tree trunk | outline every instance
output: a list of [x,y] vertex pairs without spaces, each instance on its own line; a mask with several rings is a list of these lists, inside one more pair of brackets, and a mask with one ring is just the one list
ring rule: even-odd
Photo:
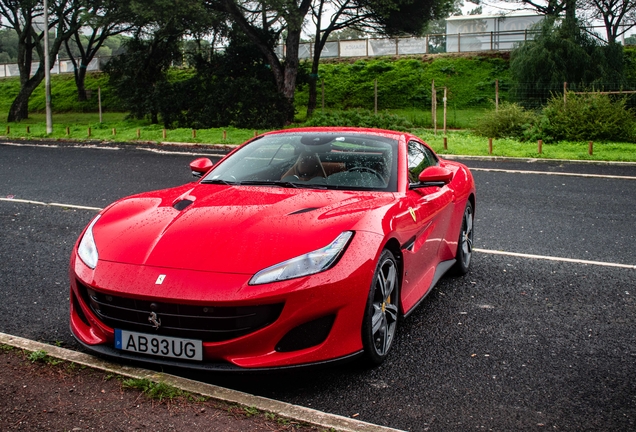
[[85,80],[87,68],[82,62],[79,67],[75,72],[75,81],[77,89],[78,97],[78,101],[81,102],[87,101],[87,96],[85,86]]
[[42,81],[44,77],[44,73],[42,68],[39,68],[34,76],[28,80],[22,85],[18,94],[14,100],[9,110],[7,122],[18,122],[28,118],[28,104],[30,96]]
[[318,73],[319,61],[320,57],[320,53],[315,51],[314,54],[314,58],[312,62],[312,66],[311,73],[309,81],[309,97],[307,111],[307,118],[310,118],[313,114],[317,105],[317,95]]
[[284,79],[282,93],[292,104],[294,97],[297,76],[299,65],[299,47],[301,31],[299,30],[295,31],[289,30],[286,40],[286,50],[287,52],[284,70]]

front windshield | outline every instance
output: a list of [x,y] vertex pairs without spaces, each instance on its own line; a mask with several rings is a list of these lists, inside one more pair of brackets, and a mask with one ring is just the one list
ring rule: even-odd
[[252,185],[267,185],[289,187],[305,187],[330,189],[395,191],[397,187],[397,141],[385,137],[352,133],[310,133],[291,132],[264,136],[246,145],[216,167],[201,182]]

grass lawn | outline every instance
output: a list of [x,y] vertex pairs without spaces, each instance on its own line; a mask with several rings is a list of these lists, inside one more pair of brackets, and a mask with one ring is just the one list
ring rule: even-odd
[[[47,137],[45,123],[45,115],[41,113],[32,113],[30,118],[19,123],[8,124],[0,121],[0,135],[18,139],[33,139],[44,138],[66,140],[93,140],[127,142],[177,142],[203,144],[240,144],[253,137],[255,133],[266,132],[227,127],[197,130],[194,138],[192,129],[171,129],[166,131],[166,139],[163,138],[163,127],[159,125],[152,125],[148,121],[126,120],[124,113],[114,113],[108,112],[103,114],[103,123],[99,123],[99,115],[95,113],[65,113],[53,115],[53,133]],[[594,143],[593,156],[588,155],[588,142],[561,142],[557,144],[543,144],[543,152],[539,154],[536,142],[523,142],[507,139],[498,139],[493,141],[493,156],[556,159],[597,160],[608,161],[625,161],[636,162],[636,143]],[[468,130],[449,130],[447,134],[447,151],[443,147],[443,123],[439,123],[437,135],[429,128],[417,128],[412,131],[432,146],[435,151],[442,154],[488,156],[488,139],[473,134]],[[476,117],[478,109],[474,113],[462,112],[460,118],[465,122],[470,122]],[[412,111],[411,115],[426,116],[425,112]],[[0,120],[6,119],[7,113],[0,111]],[[399,113],[408,118],[409,112],[401,109]],[[10,133],[5,134],[9,125]],[[90,126],[90,138],[87,132]],[[69,134],[65,134],[68,126]]]
[[[541,155],[538,151],[538,142],[521,142],[510,139],[494,139],[493,144],[492,156],[552,159],[591,160],[610,161],[636,162],[636,143],[595,142],[593,146],[593,155],[588,155],[588,142],[572,142],[566,141],[550,144],[543,143]],[[439,154],[488,156],[488,139],[473,134],[469,131],[449,131],[447,135],[447,150],[444,150],[443,139],[443,133],[439,132],[435,135],[430,129],[419,129],[412,131],[430,145]]]

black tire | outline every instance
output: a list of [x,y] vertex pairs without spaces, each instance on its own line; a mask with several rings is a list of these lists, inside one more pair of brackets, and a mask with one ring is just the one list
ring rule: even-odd
[[381,364],[387,357],[396,334],[398,320],[399,284],[398,266],[393,254],[387,250],[383,250],[377,265],[369,292],[362,328],[362,338],[365,362],[373,366]]
[[464,275],[469,271],[472,260],[474,227],[474,217],[473,206],[469,200],[466,205],[462,220],[462,225],[459,236],[456,254],[455,258],[456,262],[451,269],[451,273],[458,276]]

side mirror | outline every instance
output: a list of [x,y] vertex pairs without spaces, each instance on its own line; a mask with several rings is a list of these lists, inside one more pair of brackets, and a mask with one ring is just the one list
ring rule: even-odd
[[418,187],[424,187],[437,186],[441,187],[451,182],[453,176],[453,172],[447,169],[440,166],[430,166],[425,169],[420,173],[418,179],[419,183],[413,186]]
[[211,160],[207,158],[200,158],[195,160],[190,163],[190,167],[193,176],[197,177],[201,177],[210,170],[214,166]]

